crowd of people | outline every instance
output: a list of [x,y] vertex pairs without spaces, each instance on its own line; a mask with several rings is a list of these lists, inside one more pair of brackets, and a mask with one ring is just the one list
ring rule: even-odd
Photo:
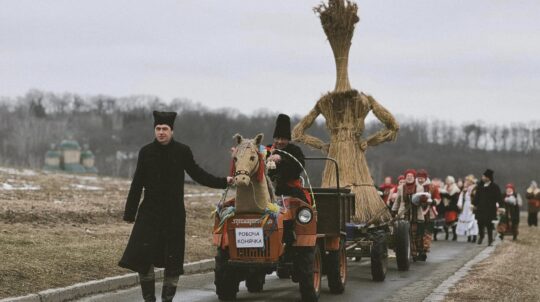
[[[511,235],[513,240],[517,240],[520,217],[520,211],[523,206],[522,198],[512,183],[507,184],[503,192],[494,181],[494,170],[488,169],[482,174],[479,180],[472,174],[457,180],[452,176],[448,176],[443,180],[435,177],[431,178],[426,170],[422,169],[418,170],[409,169],[397,177],[396,184],[389,175],[379,187],[383,200],[391,211],[393,216],[410,221],[411,253],[414,261],[426,261],[432,240],[437,241],[439,233],[444,232],[444,239],[456,241],[459,236],[467,236],[467,242],[482,244],[487,233],[488,245],[493,245],[495,225],[501,241],[507,235]],[[538,227],[538,213],[540,209],[540,189],[534,180],[525,193],[528,206],[528,225]]]

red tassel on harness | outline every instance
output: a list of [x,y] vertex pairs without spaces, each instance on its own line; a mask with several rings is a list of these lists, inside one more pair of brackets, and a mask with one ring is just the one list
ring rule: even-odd
[[236,176],[235,175],[236,170],[234,160],[231,160],[230,169],[230,176],[232,177]]
[[257,173],[257,180],[258,182],[262,182],[264,180],[265,172],[265,165],[264,156],[262,153],[258,153],[259,157],[259,165]]

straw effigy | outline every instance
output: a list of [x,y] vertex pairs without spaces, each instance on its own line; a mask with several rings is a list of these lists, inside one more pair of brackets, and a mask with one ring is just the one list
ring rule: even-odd
[[[372,97],[351,88],[348,77],[348,57],[355,25],[359,20],[357,13],[358,8],[356,4],[347,0],[330,0],[328,4],[321,4],[313,9],[319,15],[322,26],[332,48],[336,65],[336,83],[334,91],[328,93],[322,96],[311,111],[293,128],[292,139],[321,150],[338,161],[340,170],[340,183],[350,188],[356,197],[356,210],[354,220],[360,222],[380,223],[391,219],[391,215],[378,193],[371,177],[365,156],[365,152],[367,148],[396,138],[399,127],[391,113],[382,106]],[[330,142],[326,143],[315,137],[304,133],[321,113],[325,117],[327,129],[330,133]],[[364,121],[370,111],[387,127],[365,139],[361,138],[365,127]],[[336,187],[336,175],[332,163],[327,163],[323,174],[322,187]]]

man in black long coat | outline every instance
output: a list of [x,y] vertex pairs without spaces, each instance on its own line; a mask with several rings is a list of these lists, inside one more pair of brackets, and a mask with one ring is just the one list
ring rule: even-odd
[[[154,267],[165,267],[165,273],[162,294],[162,301],[172,301],[175,294],[179,275],[183,274],[183,269],[185,242],[185,209],[183,200],[184,194],[184,171],[188,173],[194,180],[203,185],[215,188],[224,188],[232,181],[232,177],[224,178],[216,177],[208,173],[198,166],[189,147],[173,139],[173,129],[176,112],[161,112],[153,111],[154,120],[155,140],[140,150],[136,169],[128,196],[123,219],[128,222],[135,222],[131,235],[124,253],[118,265],[139,273],[144,301],[156,301],[155,294],[155,282]],[[139,207],[139,203],[144,188],[144,198]]]
[[497,204],[501,204],[502,200],[501,192],[499,186],[493,182],[494,171],[487,169],[482,176],[482,180],[477,187],[476,194],[472,202],[474,209],[475,217],[478,223],[479,231],[479,237],[478,244],[481,244],[483,240],[486,227],[488,234],[488,245],[491,245],[493,241],[493,231],[494,227],[492,221],[496,219],[497,215]]

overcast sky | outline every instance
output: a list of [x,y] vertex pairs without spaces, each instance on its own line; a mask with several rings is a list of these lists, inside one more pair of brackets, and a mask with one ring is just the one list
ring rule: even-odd
[[[107,0],[0,0],[0,96],[24,95],[31,87],[48,91],[121,96],[140,94],[156,95],[167,100],[177,97],[188,98],[212,108],[233,107],[247,114],[262,108],[293,114],[306,114],[323,93],[333,89],[335,82],[335,67],[330,47],[312,8],[319,0],[240,1],[236,0],[119,1]],[[350,55],[349,74],[352,87],[370,94],[396,115],[437,118],[457,122],[483,120],[489,123],[539,120],[540,113],[540,0],[392,0],[358,0],[360,21],[357,25]]]

